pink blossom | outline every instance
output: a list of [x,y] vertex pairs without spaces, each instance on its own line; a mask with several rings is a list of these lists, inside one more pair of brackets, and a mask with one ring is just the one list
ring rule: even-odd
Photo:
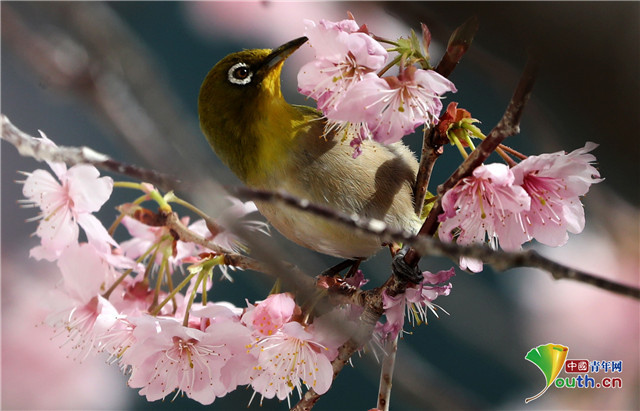
[[383,307],[385,311],[386,322],[376,324],[376,332],[383,340],[395,338],[403,328],[404,322],[404,313],[406,306],[406,299],[403,293],[391,297],[385,290],[382,295],[383,299]]
[[[154,289],[149,287],[149,283],[143,280],[143,276],[139,275],[136,277],[126,277],[110,295],[110,300],[120,313],[127,316],[139,316],[148,313],[149,308],[152,306],[156,297]],[[174,297],[176,305],[174,307],[174,299],[164,305],[158,314],[161,315],[171,315],[175,312],[180,312],[176,309],[184,304],[184,295],[178,292]],[[163,301],[168,294],[167,292],[160,290],[157,295],[158,301]]]
[[[124,353],[135,343],[136,339],[133,335],[136,325],[130,320],[143,317],[142,315],[129,317],[122,314],[117,319],[117,320],[104,334],[99,337],[98,352],[106,352],[110,355],[107,360],[108,363],[114,363],[121,359]],[[122,363],[121,362],[123,371],[126,371],[126,364]]]
[[333,379],[333,370],[329,358],[325,355],[327,348],[318,343],[312,334],[306,331],[300,323],[294,322],[288,322],[282,326],[278,333],[262,338],[250,347],[250,352],[257,356],[257,362],[251,384],[254,390],[266,398],[288,399],[294,388],[301,397],[302,385],[315,390],[319,395],[327,392]]
[[321,20],[318,25],[309,20],[305,20],[305,35],[309,38],[309,42],[316,52],[316,60],[306,64],[300,70],[298,74],[298,88],[301,93],[316,100],[319,109],[326,114],[337,109],[346,91],[353,85],[362,79],[365,74],[379,69],[383,67],[387,58],[388,54],[385,48],[366,33],[356,32],[358,27],[354,20],[346,20],[336,23]]
[[334,377],[329,357],[335,354],[337,346],[330,350],[319,341],[328,339],[319,334],[326,330],[321,327],[317,329],[312,326],[305,326],[291,319],[299,310],[290,294],[271,294],[267,299],[247,309],[241,320],[251,331],[255,341],[248,347],[248,352],[257,359],[252,365],[251,384],[255,391],[261,394],[264,399],[276,397],[281,400],[288,398],[294,388],[301,394],[303,384],[309,388],[313,387],[318,393],[326,393]]
[[272,335],[286,323],[290,321],[294,313],[296,306],[295,302],[291,295],[287,293],[269,295],[265,300],[257,304],[254,308],[247,311],[243,318],[243,322],[252,325],[254,331],[261,336],[265,336]]
[[307,327],[307,331],[314,336],[314,341],[326,348],[325,354],[331,362],[337,357],[339,348],[351,338],[355,336],[355,332],[359,326],[358,320],[363,310],[361,306],[349,305],[339,306],[324,314],[315,318],[311,324]]
[[[49,172],[40,169],[26,174],[28,178],[24,181],[23,194],[27,199],[25,203],[34,205],[40,208],[39,223],[36,233],[41,239],[41,245],[33,248],[30,253],[31,257],[52,261],[59,257],[62,251],[70,245],[78,242],[79,230],[78,225],[82,227],[90,243],[104,252],[109,252],[109,245],[118,246],[100,222],[92,213],[97,212],[110,196],[113,188],[113,180],[109,177],[100,177],[97,169],[90,165],[76,165],[68,169],[63,163],[48,163],[57,176],[57,180]],[[42,135],[44,140],[53,144]]]
[[320,19],[317,24],[313,21],[308,19],[303,20],[305,26],[304,35],[309,39],[308,42],[313,47],[316,59],[326,59],[330,61],[337,62],[341,61],[346,53],[346,46],[348,43],[349,35],[358,31],[359,27],[355,20],[349,19],[342,20],[338,22],[332,22],[325,19]]
[[[256,362],[256,358],[247,349],[256,339],[251,335],[251,331],[240,322],[242,309],[226,302],[218,302],[214,304],[210,303],[203,307],[192,308],[191,314],[202,319],[202,324],[206,324],[205,332],[214,332],[220,338],[224,340],[231,356],[221,370],[221,378],[224,385],[231,391],[237,386],[250,384]],[[223,326],[217,326],[221,323],[228,323]]]
[[[122,220],[122,224],[126,227],[133,239],[122,242],[120,246],[126,256],[130,258],[135,259],[147,253],[155,247],[159,248],[156,254],[155,264],[160,265],[165,258],[168,261],[170,270],[173,271],[181,266],[185,258],[192,256],[196,254],[196,249],[195,244],[175,240],[167,227],[155,227],[147,225],[126,215]],[[188,217],[183,217],[181,223],[188,224]]]
[[182,391],[189,397],[203,404],[211,404],[216,397],[220,397],[237,387],[224,385],[221,375],[221,370],[232,356],[232,347],[237,345],[238,339],[246,344],[250,341],[248,331],[238,323],[229,321],[214,324],[205,331],[183,326],[180,322],[170,318],[156,318],[153,322],[153,326],[136,327],[132,334],[137,340],[126,352],[122,360],[131,367],[130,387],[141,388],[140,394],[146,396],[149,401],[161,399],[177,389],[177,395]]
[[49,303],[53,312],[46,318],[49,324],[67,333],[67,340],[73,343],[72,348],[77,349],[79,358],[85,358],[92,348],[100,349],[100,339],[118,319],[120,315],[113,305],[100,295],[104,291],[104,285],[115,280],[115,271],[105,262],[91,245],[86,244],[71,246],[62,251],[58,261],[58,266],[62,274],[63,280],[61,289],[53,291]]
[[514,183],[523,187],[531,198],[531,209],[523,212],[524,226],[529,237],[550,246],[560,246],[566,243],[568,239],[567,231],[576,234],[584,230],[585,220],[583,207],[579,197],[586,194],[591,184],[601,182],[599,171],[591,163],[595,161],[595,157],[588,153],[597,147],[595,143],[587,142],[584,148],[578,149],[568,154],[561,152],[531,156],[521,162],[511,169],[515,178]]
[[[439,216],[440,225],[438,232],[440,238],[444,241],[451,241],[457,235],[457,243],[463,245],[482,243],[488,239],[494,247],[499,241],[501,247],[507,250],[517,250],[523,242],[527,241],[527,236],[520,216],[521,212],[529,209],[531,200],[523,188],[514,184],[514,175],[506,165],[496,163],[478,167],[473,172],[472,176],[465,178],[443,196],[442,203],[444,213]],[[460,265],[474,272],[482,271],[482,263],[475,260],[463,258]]]
[[[58,329],[56,338],[51,328],[44,325],[46,316],[50,313],[43,301],[49,300],[48,295],[59,280],[58,268],[52,264],[44,264],[40,262],[19,260],[19,253],[5,253],[2,258],[2,284],[3,288],[2,311],[2,410],[83,410],[106,409],[118,410],[127,408],[128,391],[117,372],[105,366],[104,357],[90,356],[80,361],[72,361],[61,348],[66,330]],[[82,358],[75,349],[70,358]],[[70,342],[64,347],[69,348]]]
[[407,288],[404,294],[393,296],[388,295],[386,291],[382,294],[386,320],[384,324],[377,324],[376,331],[379,336],[384,340],[395,338],[403,328],[405,307],[412,322],[420,321],[426,323],[427,309],[437,316],[436,305],[432,302],[439,296],[448,296],[453,285],[451,283],[440,285],[439,284],[447,282],[455,273],[454,267],[449,270],[444,270],[434,274],[427,271],[423,272],[424,280],[420,283]]
[[407,289],[405,293],[407,302],[411,304],[408,310],[409,316],[413,324],[417,320],[427,323],[427,309],[431,311],[437,318],[436,306],[433,302],[438,296],[449,296],[452,287],[451,283],[443,284],[449,281],[450,278],[455,275],[455,268],[450,268],[452,269],[439,271],[438,273],[434,274],[427,271],[423,272],[424,279],[423,282]]
[[416,127],[423,124],[435,124],[442,108],[441,96],[445,93],[457,91],[453,83],[433,70],[424,70],[409,66],[396,77],[387,77],[381,78],[373,73],[365,74],[358,83],[350,87],[339,106],[339,110],[327,114],[328,119],[333,121],[366,122],[374,140],[387,144],[399,141],[402,137],[415,131]]

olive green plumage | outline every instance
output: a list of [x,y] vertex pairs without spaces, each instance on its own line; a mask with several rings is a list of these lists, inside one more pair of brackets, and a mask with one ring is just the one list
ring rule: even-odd
[[[414,156],[406,146],[399,144],[385,146],[373,141],[364,142],[362,155],[352,159],[353,148],[339,137],[332,134],[323,137],[325,121],[321,113],[311,107],[291,105],[284,100],[280,88],[280,73],[284,60],[307,39],[302,38],[293,41],[275,50],[247,50],[231,54],[216,64],[205,78],[199,95],[199,114],[201,127],[211,146],[224,163],[248,186],[267,190],[283,190],[295,196],[345,212],[382,220],[393,227],[416,231],[420,225],[420,220],[413,211],[412,189],[418,164]],[[368,257],[381,248],[380,240],[356,232],[340,224],[276,203],[258,203],[257,208],[284,236],[299,244],[323,253],[346,258]]]

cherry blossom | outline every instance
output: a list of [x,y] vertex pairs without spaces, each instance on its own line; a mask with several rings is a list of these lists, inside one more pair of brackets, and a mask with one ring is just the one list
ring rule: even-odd
[[185,326],[173,318],[155,318],[152,326],[136,327],[133,332],[136,342],[127,350],[121,359],[131,368],[130,387],[141,388],[140,394],[146,396],[149,402],[164,398],[177,389],[176,395],[183,392],[189,397],[203,404],[210,404],[218,397],[222,396],[237,387],[224,385],[221,370],[232,356],[232,347],[243,347],[250,342],[249,331],[238,322],[226,321],[212,324],[205,331]]
[[333,379],[333,370],[329,359],[325,354],[327,348],[318,343],[316,338],[310,333],[305,330],[302,324],[292,321],[283,325],[277,333],[260,339],[250,347],[250,352],[257,356],[257,365],[254,370],[251,385],[254,390],[265,398],[271,398],[276,397],[280,400],[287,399],[295,388],[301,397],[302,385],[314,389],[317,394],[324,394],[329,388]]
[[251,323],[255,332],[264,336],[272,335],[286,323],[290,321],[294,313],[296,306],[295,302],[290,294],[286,293],[269,295],[265,300],[250,308],[244,316],[243,321],[246,323]]
[[322,20],[316,25],[312,20],[305,20],[305,35],[309,38],[309,42],[316,52],[316,60],[306,64],[300,70],[298,74],[298,90],[303,94],[316,100],[318,108],[326,114],[330,113],[336,110],[348,89],[361,80],[365,74],[383,68],[388,54],[383,46],[366,33],[358,32],[358,27],[354,20],[344,20],[337,23]]
[[335,353],[335,349],[331,351],[320,342],[322,330],[317,330],[293,320],[301,311],[289,293],[271,295],[254,306],[250,305],[240,321],[252,330],[254,341],[247,349],[257,360],[252,364],[251,387],[264,398],[288,399],[295,388],[300,396],[303,385],[314,390],[320,394],[326,392],[331,384],[333,376],[329,355]]
[[[487,240],[495,247],[499,241],[500,246],[506,250],[517,250],[527,239],[527,235],[520,217],[521,212],[529,209],[531,200],[529,196],[523,188],[514,184],[514,175],[507,165],[495,163],[481,166],[475,169],[470,177],[465,178],[452,189],[446,192],[442,199],[443,213],[439,217],[440,225],[438,231],[439,237],[444,241],[452,241],[455,237],[458,244],[465,245],[483,243]],[[472,259],[461,258],[461,267],[476,272],[482,271],[482,263]]]
[[[122,220],[122,224],[126,227],[132,239],[122,242],[120,246],[126,256],[135,259],[152,251],[157,247],[156,257],[154,262],[159,265],[166,259],[172,272],[181,266],[185,258],[192,256],[196,254],[196,249],[195,244],[179,241],[175,241],[168,228],[163,226],[155,227],[147,225],[129,216],[125,216]],[[181,223],[188,224],[188,218],[183,218]]]
[[[64,249],[70,245],[78,242],[79,230],[78,225],[83,229],[89,242],[105,253],[109,251],[109,245],[117,246],[102,224],[92,213],[97,212],[110,196],[113,188],[113,180],[109,177],[99,177],[99,171],[91,165],[76,165],[68,169],[63,163],[48,163],[58,179],[42,168],[28,174],[23,187],[23,195],[28,199],[22,203],[36,206],[40,208],[39,222],[36,233],[41,239],[41,245],[31,249],[30,255],[35,258],[53,261],[58,258]],[[45,144],[54,144],[42,134]]]
[[568,239],[567,231],[576,234],[583,231],[585,223],[583,206],[579,198],[587,193],[591,185],[601,181],[599,172],[592,164],[596,158],[589,152],[596,148],[596,144],[588,142],[585,146],[570,153],[560,152],[530,156],[511,169],[515,178],[514,183],[523,187],[531,198],[531,206],[529,210],[523,212],[524,227],[529,237],[549,246],[560,246],[566,243]]
[[423,272],[424,279],[421,283],[407,289],[405,293],[407,303],[409,303],[407,312],[412,323],[420,321],[426,323],[427,321],[427,309],[438,317],[436,310],[436,305],[431,303],[439,296],[448,296],[452,288],[452,283],[447,283],[455,274],[455,268],[447,269],[434,274],[427,271]]
[[383,341],[387,340],[394,339],[403,328],[405,307],[412,323],[416,323],[416,318],[426,323],[427,309],[437,316],[436,305],[432,302],[439,296],[448,296],[452,287],[451,283],[445,284],[455,273],[454,267],[434,274],[427,271],[423,272],[424,279],[421,283],[412,285],[406,289],[405,293],[392,296],[385,291],[382,295],[383,299],[383,307],[385,311],[386,322],[376,324],[376,333]]
[[88,355],[93,348],[100,349],[100,339],[118,319],[120,315],[113,305],[101,295],[105,284],[115,280],[115,272],[91,245],[85,243],[80,245],[73,245],[64,249],[58,260],[58,265],[63,278],[61,288],[52,291],[48,303],[52,312],[47,318],[47,323],[67,334],[67,339],[78,352],[77,356],[82,359]]
[[388,144],[399,141],[402,137],[413,132],[417,126],[424,124],[432,124],[436,122],[442,108],[441,96],[445,93],[457,91],[453,83],[434,71],[418,69],[413,65],[404,69],[399,75],[381,78],[373,73],[366,74],[359,82],[350,88],[340,105],[340,110],[328,114],[329,120],[356,122],[363,121],[367,123],[373,139],[384,144]]

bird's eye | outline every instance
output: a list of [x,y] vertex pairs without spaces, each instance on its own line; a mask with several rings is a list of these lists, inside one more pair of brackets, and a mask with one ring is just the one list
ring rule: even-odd
[[240,62],[234,65],[229,69],[228,74],[228,79],[231,83],[241,85],[245,85],[251,82],[252,76],[252,72],[246,63]]

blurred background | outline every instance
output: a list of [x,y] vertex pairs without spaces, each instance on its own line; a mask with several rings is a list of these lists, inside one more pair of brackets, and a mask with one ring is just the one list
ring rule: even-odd
[[[341,20],[350,12],[377,35],[395,39],[426,23],[432,32],[432,63],[439,61],[451,32],[471,16],[478,16],[480,27],[471,49],[450,77],[460,91],[446,98],[473,113],[486,135],[501,117],[531,50],[540,62],[539,76],[518,134],[505,143],[527,154],[577,149],[589,140],[600,144],[595,153],[604,182],[594,185],[584,201],[587,218],[586,230],[559,249],[538,248],[540,252],[566,264],[622,282],[639,285],[639,146],[637,138],[640,123],[640,2],[511,3],[507,2],[332,2],[259,2],[1,2],[1,110],[20,129],[35,136],[40,128],[59,145],[89,146],[121,161],[160,170],[188,181],[208,175],[229,186],[240,184],[209,149],[197,125],[197,98],[201,81],[213,65],[226,54],[245,48],[273,48],[304,33],[303,18]],[[488,267],[479,275],[458,272],[451,295],[436,302],[449,313],[411,330],[400,343],[391,403],[392,409],[640,409],[639,354],[640,309],[637,302],[583,285],[564,281],[556,282],[539,270],[517,269],[495,274]],[[19,156],[13,146],[1,143],[2,200],[2,409],[198,409],[201,405],[185,398],[149,403],[126,385],[126,376],[99,357],[75,363],[41,322],[46,313],[41,304],[58,276],[55,265],[27,259],[29,249],[36,245],[35,223],[25,223],[35,210],[19,208],[16,201],[22,197],[18,171],[47,167]],[[623,360],[623,389],[551,389],[541,398],[525,406],[524,399],[539,392],[545,384],[541,372],[523,358],[532,347],[552,342],[569,346],[569,359]],[[376,405],[379,367],[372,355],[355,356],[315,408],[319,410],[368,409]],[[261,274],[237,272],[234,284],[216,283],[212,297],[241,305],[245,299],[264,299],[273,281]],[[293,245],[274,232],[273,241],[282,249],[282,257],[315,274],[338,261]],[[312,104],[296,93],[296,71],[313,56],[305,46],[286,63],[283,74],[283,93],[291,103]],[[385,252],[362,265],[373,287],[388,276],[390,259]],[[457,151],[451,147],[437,163],[431,189],[446,178],[459,162]],[[253,391],[240,389],[213,403],[219,409],[245,409]],[[131,200],[130,193],[116,191],[99,215],[107,225],[116,216],[115,205]],[[216,211],[206,200],[216,198],[216,192],[184,192],[204,209]],[[451,261],[425,258],[420,267],[433,271],[451,267]],[[284,409],[287,404],[265,399],[261,409]],[[419,153],[420,135],[405,139]],[[248,408],[258,409],[259,400]]]

